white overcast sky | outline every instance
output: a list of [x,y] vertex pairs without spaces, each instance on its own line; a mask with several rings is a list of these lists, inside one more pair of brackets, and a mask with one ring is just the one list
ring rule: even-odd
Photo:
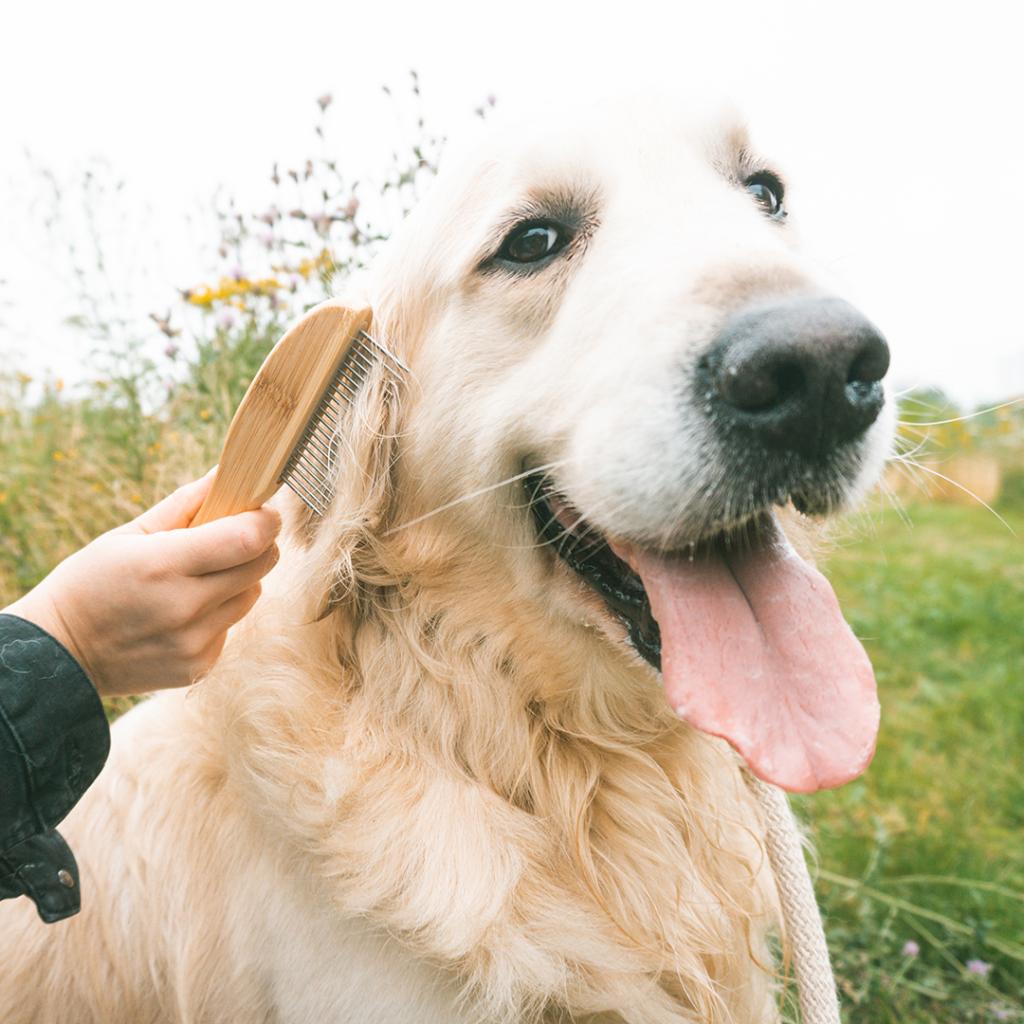
[[184,220],[221,185],[255,204],[266,201],[270,163],[304,157],[309,148],[315,97],[329,90],[336,98],[335,115],[353,133],[340,162],[354,169],[382,167],[402,132],[380,93],[381,83],[402,84],[410,66],[420,71],[430,120],[453,138],[471,125],[473,107],[490,92],[509,104],[654,80],[709,96],[732,96],[748,112],[757,134],[798,183],[791,192],[807,245],[890,338],[900,384],[938,383],[966,402],[999,399],[1024,389],[1024,326],[1020,312],[1024,218],[1024,21],[1009,1],[960,3],[708,0],[704,2],[502,2],[224,3],[183,0],[125,4],[77,2],[5,4],[0,82],[0,358],[74,378],[82,342],[61,323],[71,309],[62,260],[38,224],[38,182],[26,157],[68,178],[99,156],[123,179],[119,268],[147,265],[149,277],[132,283],[136,314],[167,307],[174,286],[192,283],[204,268],[199,236]]

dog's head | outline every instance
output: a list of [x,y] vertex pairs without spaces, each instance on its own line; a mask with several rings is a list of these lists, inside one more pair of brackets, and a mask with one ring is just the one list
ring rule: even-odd
[[773,510],[791,503],[810,516],[831,513],[871,486],[889,449],[893,415],[883,387],[889,353],[880,332],[854,307],[824,289],[798,253],[784,176],[754,148],[735,118],[689,116],[670,105],[620,102],[500,128],[469,158],[444,172],[376,267],[378,327],[411,365],[416,378],[401,410],[392,530],[428,531],[493,551],[493,586],[543,610],[554,648],[584,634],[603,656],[638,672],[660,671],[671,707],[696,727],[729,739],[758,775],[797,791],[836,785],[863,771],[872,754],[879,713],[870,665],[842,618],[827,582],[790,549]]

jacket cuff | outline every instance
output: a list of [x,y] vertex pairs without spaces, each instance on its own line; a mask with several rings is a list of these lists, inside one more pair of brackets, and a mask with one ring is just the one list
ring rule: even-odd
[[61,835],[56,830],[33,836],[0,855],[0,899],[27,896],[33,901],[40,917],[45,923],[53,923],[78,913],[80,909],[80,875],[74,856]]
[[0,614],[0,749],[5,778],[0,791],[0,853],[32,835],[50,831],[67,814],[101,770],[110,748],[109,728],[98,693],[77,662],[57,640],[36,625],[15,615]]

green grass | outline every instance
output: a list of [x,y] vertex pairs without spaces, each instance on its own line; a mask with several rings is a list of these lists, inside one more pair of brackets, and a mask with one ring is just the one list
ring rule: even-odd
[[[852,627],[864,639],[876,669],[884,712],[877,757],[864,778],[840,790],[800,800],[800,811],[811,824],[821,869],[818,886],[845,1005],[844,1020],[866,1024],[1024,1020],[1024,789],[1021,782],[1024,736],[1024,502],[999,509],[1018,537],[983,509],[934,504],[909,508],[910,525],[892,510],[875,511],[855,522],[827,566]],[[992,965],[986,977],[965,967],[973,959]],[[901,952],[909,940],[921,947],[916,957]]]

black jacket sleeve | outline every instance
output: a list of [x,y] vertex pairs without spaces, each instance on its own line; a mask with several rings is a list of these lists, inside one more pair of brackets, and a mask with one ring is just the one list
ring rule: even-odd
[[0,898],[25,894],[33,899],[44,922],[56,921],[76,913],[80,907],[78,871],[70,850],[54,829],[100,772],[109,751],[109,730],[98,693],[75,660],[61,644],[42,629],[16,616],[0,614]]

